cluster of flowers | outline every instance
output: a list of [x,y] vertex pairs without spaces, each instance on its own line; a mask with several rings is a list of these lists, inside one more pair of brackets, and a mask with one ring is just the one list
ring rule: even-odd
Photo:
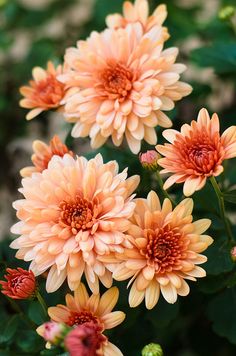
[[[39,334],[53,345],[63,341],[72,356],[80,349],[80,355],[121,355],[120,351],[103,335],[103,331],[115,327],[126,318],[122,311],[111,312],[118,299],[118,289],[112,286],[113,280],[120,281],[130,280],[129,305],[136,308],[144,300],[147,309],[152,309],[157,303],[161,293],[168,303],[175,303],[178,295],[185,296],[190,292],[187,280],[196,281],[196,277],[205,277],[205,270],[198,266],[208,260],[202,253],[213,241],[211,237],[204,234],[211,224],[209,219],[192,220],[193,199],[187,198],[174,207],[168,197],[161,203],[156,193],[151,190],[146,198],[135,198],[134,192],[139,183],[139,176],[127,177],[127,169],[120,173],[117,161],[104,162],[100,154],[89,160],[81,156],[76,156],[56,135],[49,144],[39,141],[33,143],[32,167],[21,169],[23,199],[13,202],[19,221],[12,228],[12,233],[19,235],[10,245],[17,250],[16,257],[30,262],[28,279],[26,272],[9,270],[7,281],[2,281],[3,292],[9,296],[23,299],[33,295],[32,284],[36,275],[47,273],[46,289],[48,293],[56,291],[66,280],[74,295],[66,294],[66,304],[48,308],[48,313],[52,321],[38,329]],[[49,61],[47,70],[38,67],[33,70],[33,80],[30,85],[21,88],[21,93],[26,97],[19,102],[23,107],[32,109],[26,117],[30,120],[44,110],[60,109],[68,122],[75,122],[72,132],[73,137],[90,136],[92,147],[101,147],[110,136],[115,145],[119,146],[125,137],[130,148],[135,153],[139,153],[142,139],[153,145],[157,144],[155,126],[170,127],[171,122],[164,112],[173,108],[174,102],[191,93],[191,86],[178,80],[185,69],[184,65],[175,63],[178,50],[174,48],[162,49],[169,36],[167,29],[162,26],[167,14],[165,5],[159,5],[152,15],[148,16],[148,4],[146,0],[136,0],[134,4],[124,2],[124,15],[115,14],[107,17],[107,29],[100,33],[95,32],[85,41],[79,41],[76,48],[67,48],[64,65],[56,67]],[[183,125],[180,132],[169,128],[162,133],[170,143],[156,146],[156,150],[140,156],[141,163],[146,167],[157,169],[157,165],[163,168],[161,174],[171,174],[164,184],[165,190],[175,183],[184,183],[183,193],[187,197],[203,187],[208,177],[218,176],[223,170],[222,161],[236,156],[236,127],[230,127],[220,136],[219,119],[215,113],[211,119],[206,109],[202,109],[196,121]],[[92,293],[91,297],[80,280],[84,276]],[[108,289],[100,299],[99,281]],[[93,353],[86,353],[87,345]]]

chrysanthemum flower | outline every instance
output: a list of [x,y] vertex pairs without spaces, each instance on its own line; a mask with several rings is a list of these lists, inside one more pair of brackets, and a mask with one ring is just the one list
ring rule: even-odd
[[[123,5],[123,16],[118,13],[106,16],[106,23],[109,28],[115,29],[122,28],[126,27],[129,23],[133,23],[138,22],[142,25],[144,32],[149,31],[152,27],[157,25],[161,27],[167,16],[167,12],[166,5],[162,4],[157,7],[151,16],[149,16],[149,5],[147,0],[135,0],[134,4],[129,1],[125,1]],[[163,35],[163,41],[168,40],[169,36],[167,29],[168,28],[162,27]]]
[[168,303],[174,303],[177,299],[177,295],[186,296],[189,292],[189,287],[185,279],[195,281],[197,277],[205,277],[205,271],[197,265],[205,262],[208,258],[198,253],[205,250],[213,241],[211,237],[203,234],[210,224],[210,220],[206,219],[198,220],[194,222],[192,216],[193,203],[192,199],[188,198],[184,200],[173,210],[170,200],[165,199],[161,208],[159,199],[155,192],[151,191],[148,195],[147,199],[137,199],[135,211],[131,220],[132,224],[129,229],[130,239],[133,245],[133,249],[126,249],[124,254],[120,254],[119,258],[124,261],[114,270],[113,278],[120,281],[132,277],[131,281],[132,285],[129,295],[129,303],[131,307],[136,307],[145,299],[146,307],[151,310],[158,302],[160,291]]
[[29,82],[29,86],[22,86],[20,89],[20,93],[25,97],[20,102],[20,106],[28,109],[32,109],[26,116],[26,120],[31,120],[42,112],[52,109],[58,109],[61,105],[60,103],[63,97],[65,92],[63,84],[57,80],[57,75],[62,74],[62,66],[58,65],[56,69],[52,62],[49,61],[46,70],[40,67],[34,67],[32,73],[34,79]]
[[92,322],[88,322],[78,326],[70,331],[66,337],[64,342],[66,350],[68,351],[70,356],[95,356],[99,355],[102,356],[106,355],[104,348],[106,349],[107,339],[101,332],[101,327],[96,324],[97,323]]
[[[58,305],[55,307],[51,307],[47,310],[49,315],[52,320],[60,323],[64,323],[70,326],[75,326],[82,325],[85,323],[92,322],[101,328],[101,332],[107,329],[111,329],[122,323],[125,318],[125,314],[120,311],[111,312],[118,301],[119,293],[118,288],[113,287],[108,290],[101,296],[98,294],[93,294],[89,297],[85,286],[81,283],[78,289],[75,290],[74,297],[68,293],[66,296],[66,305]],[[105,346],[107,354],[109,350],[111,355],[120,355],[119,351],[115,345],[109,343]]]
[[8,268],[6,270],[7,274],[4,276],[6,280],[7,281],[1,280],[0,284],[2,288],[1,292],[7,296],[13,299],[26,299],[31,298],[35,295],[36,289],[36,280],[34,275],[32,271],[28,271],[21,268],[14,269]]
[[30,269],[37,275],[41,274],[50,268],[47,278],[46,288],[48,292],[56,291],[67,277],[69,286],[72,290],[78,287],[81,277],[84,272],[88,283],[92,291],[99,293],[99,279],[108,289],[112,283],[111,273],[105,268],[104,264],[98,261],[97,256],[114,252],[122,252],[127,243],[124,233],[129,225],[129,219],[133,212],[135,205],[132,194],[139,182],[139,176],[133,176],[127,179],[127,169],[118,175],[118,165],[116,161],[104,163],[101,155],[97,155],[94,159],[88,160],[83,157],[73,157],[67,154],[63,157],[53,156],[47,168],[41,173],[33,173],[31,177],[23,178],[22,183],[23,187],[19,190],[25,198],[14,202],[13,206],[17,211],[17,216],[21,221],[14,225],[11,232],[22,235],[11,243],[11,247],[19,250],[16,255],[17,258],[31,261]]
[[78,41],[77,48],[68,48],[65,55],[65,63],[68,70],[65,74],[59,77],[69,89],[64,99],[66,119],[76,123],[72,131],[72,136],[77,137],[90,136],[92,147],[96,148],[102,146],[109,136],[118,147],[125,137],[131,150],[135,153],[139,152],[142,139],[153,145],[157,140],[155,126],[171,127],[171,121],[162,111],[174,109],[174,101],[179,100],[191,92],[191,87],[187,84],[179,81],[180,75],[186,68],[183,64],[175,64],[178,48],[163,49],[162,31],[160,26],[154,26],[148,33],[144,34],[140,23],[128,24],[125,29],[112,30],[108,29],[101,33],[93,32],[86,41]]
[[208,177],[221,175],[223,168],[222,164],[225,159],[236,157],[236,126],[231,126],[220,136],[219,120],[217,114],[213,114],[211,119],[206,109],[201,109],[198,115],[197,121],[192,120],[191,125],[184,124],[179,132],[175,130],[164,130],[163,135],[170,143],[156,146],[157,151],[165,157],[158,160],[158,164],[164,168],[160,173],[173,173],[166,181],[163,189],[167,189],[175,183],[184,183],[183,191],[186,196],[191,196],[194,192],[203,188]]
[[50,322],[46,322],[38,327],[36,330],[37,333],[47,341],[47,346],[54,345],[60,345],[64,338],[66,334],[70,331],[70,327],[69,327],[63,323],[59,323],[52,321],[48,321]]
[[32,145],[34,153],[31,157],[32,162],[35,166],[24,167],[26,168],[21,169],[20,173],[22,177],[28,177],[32,175],[32,173],[37,172],[41,172],[48,167],[48,164],[51,159],[54,155],[57,155],[62,157],[67,153],[73,156],[73,152],[69,150],[67,146],[63,144],[59,137],[56,135],[50,140],[49,145],[45,144],[44,142],[39,140],[35,140]]

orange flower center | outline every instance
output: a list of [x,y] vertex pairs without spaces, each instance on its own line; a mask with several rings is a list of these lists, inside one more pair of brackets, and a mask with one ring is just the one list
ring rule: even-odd
[[177,150],[181,158],[181,162],[185,169],[190,169],[189,173],[192,173],[200,175],[203,174],[207,176],[212,174],[217,166],[222,162],[224,155],[224,150],[220,143],[220,138],[217,133],[213,139],[209,137],[206,132],[197,132],[193,138],[189,138],[179,139],[175,144]]
[[98,318],[91,313],[92,312],[86,311],[83,311],[79,312],[71,312],[68,320],[67,323],[69,326],[80,325],[88,322],[92,322],[96,324],[98,324]]
[[91,228],[94,224],[96,220],[96,217],[98,213],[97,201],[95,199],[91,202],[77,195],[74,202],[69,202],[63,201],[58,205],[61,211],[59,221],[60,224],[65,227],[71,227],[72,234],[77,234],[81,230],[87,230]]
[[55,77],[54,75],[50,74],[49,74],[46,79],[40,80],[39,82],[33,81],[30,82],[30,83],[33,89],[34,87],[33,100],[34,100],[40,103],[49,107],[58,107],[61,100],[64,94],[64,84],[60,83]]
[[144,234],[148,241],[146,248],[140,251],[142,255],[146,257],[148,264],[155,267],[156,273],[160,273],[171,272],[172,270],[176,270],[181,269],[180,260],[186,258],[186,252],[188,241],[186,242],[178,228],[173,228],[168,224],[161,228],[154,230],[149,230],[151,229],[144,230]]
[[121,102],[124,101],[129,94],[132,88],[132,83],[134,79],[134,75],[132,71],[122,64],[111,61],[108,64],[107,68],[102,71],[100,76],[101,84],[98,85],[98,89],[102,90],[103,94],[107,95],[109,99],[113,100],[117,99]]

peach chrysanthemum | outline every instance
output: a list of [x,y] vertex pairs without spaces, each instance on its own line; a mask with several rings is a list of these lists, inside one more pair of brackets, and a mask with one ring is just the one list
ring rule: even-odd
[[221,136],[218,115],[214,113],[211,119],[206,109],[201,109],[198,115],[197,121],[193,120],[190,125],[184,124],[179,132],[175,130],[164,130],[163,135],[170,143],[156,146],[157,151],[165,157],[158,160],[158,164],[164,168],[160,173],[173,173],[166,181],[163,189],[167,189],[175,183],[184,183],[183,191],[185,196],[191,196],[194,192],[203,188],[208,177],[221,175],[223,168],[222,164],[225,159],[236,157],[236,126],[230,126]]
[[[112,311],[118,300],[119,292],[117,287],[113,287],[108,290],[101,296],[98,294],[93,294],[89,297],[85,286],[81,283],[74,293],[74,297],[68,293],[66,296],[66,306],[60,304],[55,307],[50,307],[48,310],[48,314],[53,321],[66,324],[70,326],[75,326],[82,325],[85,323],[92,322],[99,326],[102,331],[113,328],[122,323],[125,318],[125,313],[118,311]],[[103,345],[104,349],[103,348],[104,355],[111,355],[118,356],[123,355],[115,345],[109,342]]]
[[74,157],[66,153],[63,157],[53,156],[47,168],[41,173],[33,173],[31,177],[22,178],[22,188],[19,190],[25,198],[12,203],[17,212],[17,217],[21,220],[12,227],[11,232],[22,235],[11,243],[11,247],[18,250],[16,258],[32,261],[29,268],[37,275],[41,274],[50,268],[47,278],[46,288],[49,293],[58,289],[66,278],[71,289],[77,289],[83,272],[93,293],[99,293],[99,280],[108,288],[112,285],[112,279],[111,272],[105,268],[104,264],[98,261],[97,256],[114,252],[122,252],[127,243],[124,233],[129,225],[129,219],[135,207],[132,194],[139,182],[139,176],[133,176],[127,179],[127,168],[118,175],[118,165],[115,160],[104,164],[101,154],[88,161],[85,157]]
[[[109,15],[106,18],[106,23],[109,28],[115,29],[122,28],[126,27],[129,23],[133,23],[138,22],[142,25],[144,32],[149,31],[152,27],[157,25],[161,27],[167,16],[167,12],[166,5],[164,4],[159,5],[154,11],[152,15],[149,16],[149,5],[147,0],[135,0],[134,5],[129,1],[125,1],[123,5],[123,16],[118,13]],[[163,41],[168,40],[169,36],[167,28],[162,27],[163,35]]]
[[67,153],[73,156],[73,152],[69,150],[67,146],[63,144],[59,137],[56,135],[50,140],[49,145],[45,144],[44,142],[39,140],[35,140],[32,145],[34,153],[31,157],[32,162],[35,166],[24,167],[26,168],[21,169],[20,173],[22,177],[27,177],[32,175],[32,173],[37,172],[41,172],[48,167],[48,164],[51,159],[54,155],[57,155],[62,157]]
[[162,111],[174,109],[174,101],[179,100],[191,92],[191,87],[187,84],[179,81],[180,75],[186,68],[183,64],[175,64],[178,48],[163,49],[162,31],[160,26],[155,26],[145,34],[140,23],[128,24],[125,29],[112,30],[108,29],[101,33],[93,32],[86,41],[78,41],[77,48],[68,48],[65,55],[65,63],[68,71],[59,77],[69,89],[63,101],[65,105],[65,115],[68,120],[76,123],[72,131],[72,136],[77,137],[90,136],[92,147],[96,148],[101,146],[111,136],[114,144],[119,147],[125,136],[131,150],[135,153],[139,152],[142,139],[153,145],[157,140],[155,126],[171,127],[171,121]]
[[157,303],[161,292],[166,301],[173,304],[177,299],[177,295],[186,296],[189,292],[189,287],[185,280],[187,279],[195,281],[197,277],[205,277],[205,271],[197,265],[205,262],[208,258],[198,253],[205,250],[213,241],[211,237],[206,235],[202,235],[211,223],[209,219],[203,219],[193,222],[192,214],[193,204],[192,199],[187,198],[172,210],[172,206],[169,199],[165,199],[161,208],[159,199],[155,192],[151,191],[148,195],[147,199],[136,199],[136,208],[131,220],[132,224],[128,231],[133,247],[132,249],[126,249],[124,254],[117,256],[123,261],[114,271],[113,278],[120,281],[132,277],[131,281],[132,285],[129,295],[129,303],[131,307],[136,307],[145,299],[146,307],[151,310]]
[[61,101],[63,97],[65,92],[63,84],[56,79],[58,75],[62,74],[62,68],[61,64],[56,67],[49,60],[46,71],[40,67],[36,67],[32,69],[33,80],[29,81],[29,86],[22,86],[20,89],[20,93],[25,97],[20,100],[20,106],[28,109],[32,109],[26,116],[26,120],[31,120],[42,112],[52,109],[58,109],[61,105]]

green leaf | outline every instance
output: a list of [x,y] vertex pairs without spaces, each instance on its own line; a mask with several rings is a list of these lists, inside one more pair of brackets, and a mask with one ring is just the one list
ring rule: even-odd
[[212,300],[209,304],[207,310],[207,314],[209,318],[213,323],[213,330],[219,335],[225,337],[232,343],[236,344],[236,317],[235,319],[236,311],[236,288],[227,289]]
[[19,348],[23,351],[23,355],[39,355],[39,351],[44,348],[45,342],[36,332],[37,331],[29,330],[21,330],[21,333],[20,330],[17,334],[17,338],[16,343]]
[[32,301],[30,304],[28,312],[28,315],[31,320],[38,325],[40,325],[46,321],[44,313],[42,308],[38,301]]
[[216,275],[226,272],[228,272],[232,270],[234,266],[234,264],[232,260],[231,261],[230,250],[226,244],[227,240],[227,237],[217,236],[218,234],[213,235],[214,240],[213,244],[203,253],[208,257],[208,261],[204,264],[204,269],[206,270],[207,274]]
[[6,326],[2,334],[0,334],[0,344],[3,343],[10,341],[14,336],[17,330],[19,323],[19,319],[20,321],[19,315],[15,315],[11,317]]
[[228,202],[236,204],[236,189],[229,191],[225,193],[224,194],[224,200],[226,200]]
[[193,50],[191,54],[191,58],[195,63],[201,67],[213,67],[216,73],[220,74],[227,73],[227,74],[236,72],[236,43],[225,43],[216,43],[210,47],[204,47]]

